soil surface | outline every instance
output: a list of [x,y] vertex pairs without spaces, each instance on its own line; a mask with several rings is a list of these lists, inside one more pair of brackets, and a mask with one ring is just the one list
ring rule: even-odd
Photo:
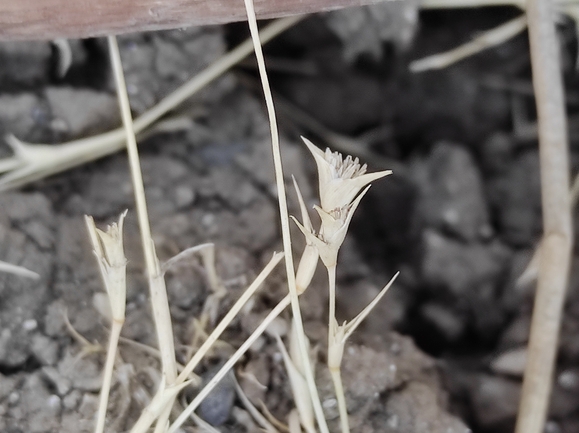
[[[418,12],[413,2],[393,3],[309,17],[266,47],[267,61],[279,103],[283,159],[292,215],[300,215],[290,176],[294,175],[309,206],[317,202],[315,163],[298,136],[303,134],[322,147],[346,142],[372,171],[392,167],[394,174],[376,182],[362,202],[340,256],[338,271],[338,318],[352,319],[399,269],[400,277],[346,348],[342,368],[352,432],[457,433],[512,432],[524,368],[534,285],[517,280],[529,262],[541,233],[539,162],[527,38],[526,33],[444,70],[414,74],[407,67],[412,60],[444,51],[517,15],[518,10],[503,8]],[[154,331],[126,155],[120,153],[0,195],[0,259],[39,272],[39,281],[0,273],[0,433],[86,432],[93,431],[109,324],[102,312],[103,287],[82,216],[91,214],[101,227],[114,221],[126,208],[125,248],[128,259],[127,313],[109,407],[107,432],[128,431],[155,391],[161,378]],[[141,139],[141,160],[153,235],[161,262],[185,249],[208,241],[216,244],[216,269],[227,290],[214,315],[220,318],[281,245],[268,124],[257,82],[252,58],[208,86],[168,117],[179,120],[178,127]],[[72,64],[64,75],[58,73],[63,53],[49,42],[0,43],[0,131],[28,142],[54,144],[107,131],[121,125],[103,40],[70,41]],[[138,116],[248,35],[244,24],[121,36],[119,42],[134,116]],[[274,332],[286,338],[290,324],[287,310],[197,412],[221,432],[260,431],[235,392],[235,379],[257,407],[263,401],[273,416],[285,423],[294,401]],[[568,293],[547,432],[579,433],[579,275],[574,268]],[[211,292],[201,259],[180,262],[166,274],[179,363],[184,362],[203,332],[197,321]],[[327,284],[321,265],[311,286],[301,299],[306,332],[317,349],[317,383],[331,431],[339,431],[336,402],[326,368]],[[281,265],[241,316],[236,319],[198,372],[205,381],[287,292]],[[573,115],[579,103],[575,65],[576,47],[573,24],[566,22],[559,29],[569,109],[572,164],[575,169],[579,142]],[[303,236],[293,227],[296,257],[304,246]],[[2,143],[0,156],[9,156],[12,150]],[[182,431],[197,431],[193,421]],[[195,394],[185,391],[181,404]]]

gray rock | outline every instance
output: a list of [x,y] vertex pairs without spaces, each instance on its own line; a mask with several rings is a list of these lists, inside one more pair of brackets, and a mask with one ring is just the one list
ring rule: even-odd
[[378,431],[389,433],[471,433],[470,429],[465,426],[462,421],[447,412],[439,403],[439,397],[428,385],[418,382],[411,382],[399,392],[393,394],[388,399],[386,405],[386,423],[380,427],[376,426]]
[[[140,114],[182,84],[190,77],[194,76],[226,52],[226,45],[221,27],[215,26],[202,28],[194,27],[184,29],[142,34],[125,35],[119,37],[119,45],[123,62],[123,67],[132,109]],[[233,81],[231,75],[226,75],[198,93],[196,97],[197,101],[215,101],[232,88]]]
[[40,334],[36,334],[33,338],[32,345],[32,352],[35,358],[43,365],[54,365],[58,359],[58,355],[59,347],[58,343],[50,338]]
[[527,360],[527,348],[523,346],[506,351],[500,354],[491,361],[490,366],[491,370],[496,373],[519,377],[522,377],[523,375]]
[[510,348],[518,345],[525,344],[528,340],[530,332],[531,321],[530,312],[525,312],[514,318],[512,322],[507,326],[502,335],[499,347]]
[[50,367],[45,367],[41,370],[44,377],[55,389],[59,396],[63,397],[68,394],[72,387],[72,381],[62,375],[56,368]]
[[477,291],[482,285],[495,283],[508,264],[510,256],[510,251],[498,242],[487,244],[466,244],[447,238],[433,230],[424,230],[424,258],[422,266],[423,277],[429,284],[445,288],[455,296],[460,296]]
[[50,66],[51,56],[52,52],[50,42],[46,41],[42,42],[24,41],[3,41],[0,45],[0,63],[2,67],[0,71],[0,81],[5,85],[31,86],[47,79]]
[[59,431],[60,423],[61,402],[59,397],[50,393],[43,380],[40,373],[33,373],[27,377],[19,391],[19,404],[9,408],[6,420],[7,425],[3,431],[23,431],[33,433],[42,433],[55,431]]
[[477,423],[483,428],[492,429],[513,422],[517,413],[519,403],[521,386],[520,382],[501,377],[481,374],[472,382],[471,386],[472,406]]
[[64,409],[70,411],[74,411],[78,406],[79,405],[82,398],[82,394],[79,390],[74,390],[69,393],[63,398],[63,405]]
[[451,308],[445,305],[433,302],[429,302],[421,307],[421,314],[424,318],[435,326],[445,337],[450,342],[455,341],[461,337],[465,329],[466,323],[463,317]]
[[361,54],[368,54],[377,59],[382,58],[383,48],[383,42],[392,41],[403,47],[408,45],[411,41],[417,28],[418,20],[418,2],[414,1],[407,2],[395,1],[354,8],[350,8],[334,11],[325,15],[325,21],[330,29],[341,39],[344,45],[343,54],[346,60],[352,62]]
[[[219,426],[223,424],[229,419],[235,398],[235,379],[231,371],[223,378],[202,402],[199,407],[199,413],[202,418],[213,426]],[[204,377],[204,383],[207,383],[217,372],[221,366],[209,371]]]
[[487,185],[487,191],[490,205],[497,210],[501,236],[508,242],[516,246],[531,246],[536,241],[541,230],[540,172],[538,152],[534,151],[529,151],[520,156],[510,165],[510,169],[505,173],[490,180]]
[[34,280],[4,273],[0,273],[0,340],[0,365],[15,367],[25,362],[32,352],[35,331],[44,314],[45,304],[48,298],[48,284],[52,273],[54,241],[52,231],[55,220],[51,208],[45,197],[40,194],[0,194],[0,209],[4,210],[0,217],[0,260],[23,266],[38,273],[41,279]]
[[68,138],[76,138],[98,132],[105,132],[110,129],[120,126],[120,119],[117,99],[113,95],[88,89],[80,89],[69,87],[50,87],[45,90],[45,95],[49,104],[53,118],[53,127],[63,134]]
[[30,93],[24,93],[13,95],[4,95],[0,96],[0,131],[2,135],[7,134],[12,134],[20,139],[25,140],[29,139],[31,134],[31,130],[40,123],[47,123],[49,118],[48,114],[43,112],[40,102],[38,97]]
[[418,207],[427,225],[452,234],[468,241],[472,241],[482,237],[488,237],[491,233],[488,210],[483,192],[483,187],[480,173],[468,151],[458,145],[442,142],[435,145],[427,159],[415,160],[411,168],[412,175],[419,186],[420,192]]
[[481,157],[483,166],[490,174],[504,174],[509,170],[512,162],[514,147],[515,144],[512,137],[506,134],[500,132],[495,134],[494,134],[483,143],[481,150]]
[[19,383],[20,379],[17,375],[5,376],[0,373],[0,400],[3,400],[11,394],[15,390]]

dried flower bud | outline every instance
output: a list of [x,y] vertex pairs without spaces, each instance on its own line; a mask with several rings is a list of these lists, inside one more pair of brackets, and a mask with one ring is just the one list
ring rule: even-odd
[[96,228],[93,218],[89,216],[85,217],[86,222],[94,252],[97,259],[111,306],[112,319],[123,322],[125,317],[126,293],[126,265],[127,261],[124,254],[122,234],[123,224],[127,211],[121,214],[118,224],[114,223],[107,227],[106,232]]
[[392,173],[390,170],[366,174],[367,165],[360,165],[358,158],[353,158],[350,156],[344,157],[338,152],[332,152],[328,149],[324,152],[304,137],[301,137],[314,157],[318,169],[320,198],[321,208],[328,212],[343,208],[351,203],[364,187],[373,181]]
[[331,267],[336,266],[338,253],[347,233],[353,214],[369,187],[367,187],[352,203],[340,209],[329,213],[317,206],[315,208],[322,220],[321,228],[318,234],[308,230],[294,218],[294,220],[306,238],[307,242],[311,243],[317,247],[321,259],[326,267]]

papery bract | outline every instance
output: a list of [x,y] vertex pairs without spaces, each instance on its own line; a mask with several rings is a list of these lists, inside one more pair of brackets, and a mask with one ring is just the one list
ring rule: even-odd
[[350,155],[345,158],[338,152],[332,152],[328,149],[324,152],[304,137],[301,137],[314,157],[318,169],[319,183],[319,189],[321,208],[328,212],[339,209],[350,204],[362,189],[371,182],[392,173],[391,170],[382,171],[373,173],[366,173],[367,165],[360,165],[358,158],[352,158]]

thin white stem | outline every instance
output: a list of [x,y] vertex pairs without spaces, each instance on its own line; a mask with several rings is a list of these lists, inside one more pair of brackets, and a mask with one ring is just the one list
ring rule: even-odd
[[170,417],[176,396],[174,396],[168,403],[161,414],[157,420],[155,427],[154,433],[163,433],[167,431],[169,421],[169,417]]
[[336,307],[336,266],[331,266],[327,268],[328,276],[329,296],[328,301],[329,299],[328,327],[329,333],[328,344],[329,348],[332,344],[333,338],[331,337],[335,334],[337,322],[335,313]]
[[340,365],[339,361],[336,366],[336,361],[331,359],[331,354],[336,352],[334,345],[338,344],[343,345],[340,339],[339,343],[335,337],[338,330],[338,325],[335,313],[336,309],[336,266],[331,266],[327,268],[328,273],[329,291],[329,309],[328,346],[328,365],[331,375],[338,405],[342,433],[349,433],[349,423],[345,395],[341,377]]
[[213,389],[229,371],[233,366],[246,352],[265,330],[274,319],[279,316],[290,303],[290,298],[287,294],[264,319],[252,334],[228,360],[216,374],[199,393],[169,428],[168,433],[175,433]]
[[109,344],[105,366],[103,374],[103,381],[100,393],[96,427],[95,428],[95,433],[102,433],[104,430],[108,402],[112,379],[114,364],[116,356],[118,344],[123,322],[113,320],[109,340]]
[[330,368],[330,372],[332,379],[336,395],[340,417],[340,421],[341,429],[342,433],[350,433],[348,415],[346,402],[344,389],[343,387],[340,368]]
[[310,362],[300,309],[295,277],[295,270],[293,260],[287,201],[276,117],[272,94],[269,84],[256,17],[252,0],[244,0],[248,18],[248,23],[255,52],[266,103],[271,132],[273,156],[279,207],[288,286],[292,312],[298,331],[298,344],[300,353],[305,370],[305,375],[317,420],[320,430],[324,433],[329,433],[316,386]]
[[163,373],[168,385],[172,385],[177,376],[174,343],[169,306],[163,278],[154,249],[148,215],[138,151],[130,108],[118,46],[114,36],[108,36],[108,42],[121,112],[127,143],[127,149],[132,182],[135,192],[136,209],[141,233],[141,237],[149,283],[152,305],[157,333],[159,348],[161,353]]

